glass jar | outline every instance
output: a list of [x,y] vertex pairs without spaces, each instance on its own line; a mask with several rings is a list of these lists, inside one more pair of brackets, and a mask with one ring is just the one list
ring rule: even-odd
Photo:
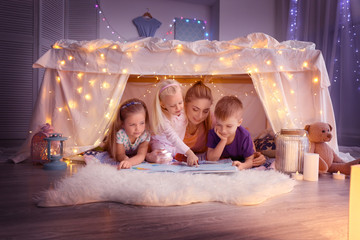
[[281,131],[275,135],[276,151],[275,168],[279,171],[287,173],[297,172],[303,173],[304,154],[309,151],[309,143],[308,134],[306,130],[302,129],[281,129]]

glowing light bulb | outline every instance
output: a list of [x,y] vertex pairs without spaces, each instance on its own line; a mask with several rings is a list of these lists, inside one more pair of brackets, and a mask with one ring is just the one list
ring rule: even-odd
[[107,89],[108,88],[110,87],[110,84],[106,82],[103,82],[102,85],[102,87]]
[[102,59],[105,59],[105,57],[103,53],[101,53],[100,56]]
[[282,71],[284,67],[283,66],[279,66],[279,69]]
[[69,56],[68,58],[70,61],[73,60],[73,56]]
[[60,63],[61,65],[65,65],[66,61],[65,63],[65,60],[64,60],[60,61]]
[[269,60],[265,62],[267,63],[265,64],[270,65],[271,64],[271,60]]
[[308,67],[308,62],[304,62],[303,65],[303,67]]
[[123,69],[122,72],[124,74],[125,74],[129,71],[127,69]]
[[84,73],[81,72],[77,74],[77,78],[79,79],[83,79],[82,78],[84,74]]
[[80,87],[78,89],[77,87],[77,91],[80,95],[81,94],[83,89],[84,88]]
[[57,76],[56,79],[57,82],[60,82],[61,80],[59,76]]
[[87,94],[83,97],[87,100],[91,100],[91,95],[89,94]]
[[60,112],[62,112],[63,108],[61,107],[59,107],[58,110]]
[[318,78],[317,77],[313,79],[313,82],[316,83],[318,82]]
[[290,92],[292,94],[296,93],[295,92],[295,91],[291,89]]
[[89,83],[91,86],[94,86],[95,82],[95,80],[90,80]]
[[117,49],[117,45],[113,45],[112,48],[113,49]]
[[224,57],[220,57],[219,60],[220,61],[224,61]]
[[106,73],[107,71],[105,67],[104,69],[103,67],[102,72]]

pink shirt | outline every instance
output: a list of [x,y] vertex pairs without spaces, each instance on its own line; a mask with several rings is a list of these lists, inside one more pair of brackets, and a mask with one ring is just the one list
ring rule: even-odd
[[180,115],[176,116],[172,115],[170,121],[165,115],[164,117],[165,121],[163,125],[159,130],[158,134],[151,137],[151,142],[152,150],[159,149],[165,149],[172,153],[173,157],[177,153],[185,154],[189,149],[189,148],[183,141],[185,134],[187,123],[187,118],[183,110]]

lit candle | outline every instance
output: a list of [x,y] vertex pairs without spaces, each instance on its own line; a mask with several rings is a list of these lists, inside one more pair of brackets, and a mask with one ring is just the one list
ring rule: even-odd
[[319,154],[313,153],[305,153],[304,156],[304,167],[303,172],[304,176],[304,180],[311,181],[318,181],[319,165]]
[[351,240],[360,239],[360,230],[359,226],[360,218],[360,209],[359,205],[360,197],[360,164],[356,165],[351,166],[350,188],[349,207],[349,238],[347,239]]
[[340,173],[340,171],[336,172],[338,173],[333,173],[333,178],[339,180],[344,180],[345,178],[345,174]]
[[291,177],[296,180],[303,180],[303,174],[302,174],[297,171],[295,172],[297,173],[291,173]]

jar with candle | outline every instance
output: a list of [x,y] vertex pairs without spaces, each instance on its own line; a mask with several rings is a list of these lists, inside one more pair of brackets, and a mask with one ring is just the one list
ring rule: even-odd
[[306,130],[302,129],[281,129],[281,131],[275,135],[276,150],[275,167],[278,170],[285,173],[303,172],[304,154],[309,151],[309,143],[308,134]]

